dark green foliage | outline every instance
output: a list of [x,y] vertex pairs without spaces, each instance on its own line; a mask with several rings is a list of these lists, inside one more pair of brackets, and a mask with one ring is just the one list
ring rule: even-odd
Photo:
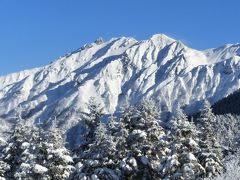
[[227,114],[235,114],[240,115],[240,90],[238,90],[228,96],[217,102],[212,106],[214,114],[220,115]]

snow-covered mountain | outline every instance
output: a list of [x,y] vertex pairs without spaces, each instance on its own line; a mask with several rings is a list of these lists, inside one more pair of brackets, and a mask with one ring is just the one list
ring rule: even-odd
[[0,117],[7,120],[12,119],[20,108],[24,109],[22,113],[22,117],[34,120],[38,119],[45,120],[56,117],[66,123],[65,119],[71,119],[76,112],[85,111],[86,103],[90,97],[96,97],[98,101],[105,105],[105,113],[112,113],[119,109],[126,102],[132,104],[145,98],[151,98],[157,102],[160,108],[172,111],[179,105],[184,106],[187,112],[192,112],[198,109],[202,101],[206,99],[213,103],[240,88],[240,44],[231,45],[227,45],[214,49],[210,49],[203,51],[199,51],[188,47],[181,42],[173,39],[161,34],[153,35],[149,40],[138,41],[132,38],[120,37],[122,38],[114,38],[106,42],[98,40],[93,43],[88,44],[76,51],[61,57],[50,64],[44,67],[24,71],[0,77]]

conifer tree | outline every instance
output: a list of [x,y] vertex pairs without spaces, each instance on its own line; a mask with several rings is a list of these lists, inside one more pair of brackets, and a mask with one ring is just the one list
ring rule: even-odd
[[222,147],[224,156],[226,156],[230,154],[236,153],[237,151],[240,146],[240,125],[239,116],[230,114],[225,114],[227,115],[220,115],[216,116],[217,120],[217,139]]
[[84,146],[93,142],[94,140],[94,134],[98,125],[100,124],[100,119],[103,113],[102,114],[103,109],[102,109],[100,104],[97,102],[95,98],[91,97],[87,105],[89,113],[87,115],[84,119],[85,127],[86,131],[85,136],[85,143],[83,143],[83,147],[81,148],[84,148]]
[[205,176],[205,170],[199,162],[197,158],[199,150],[197,135],[197,132],[195,126],[192,122],[189,122],[186,116],[181,109],[178,109],[175,116],[172,121],[172,127],[170,135],[171,139],[169,146],[170,151],[167,155],[162,157],[162,164],[161,171],[163,178],[178,179],[196,179]]
[[17,107],[16,116],[16,121],[12,128],[10,137],[5,145],[1,147],[1,172],[1,176],[3,176],[9,178],[13,178],[14,176],[14,170],[15,172],[17,168],[19,164],[19,162],[20,156],[25,149],[24,149],[29,143],[30,138],[26,138],[30,133],[28,130],[29,128],[26,123],[24,119],[22,119],[22,108],[21,105],[18,109]]
[[126,137],[127,153],[121,162],[121,166],[123,173],[127,178],[131,173],[131,178],[138,178],[143,177],[148,178],[152,178],[157,175],[154,169],[154,165],[159,159],[155,150],[155,147],[163,137],[165,133],[162,127],[160,126],[158,116],[157,109],[152,101],[144,101],[138,104],[135,108],[133,107],[126,109],[124,113],[122,119],[125,126],[124,128],[128,130],[128,136]]
[[74,169],[72,165],[73,161],[68,150],[64,146],[63,142],[60,137],[56,129],[54,128],[49,131],[44,131],[39,123],[37,127],[29,127],[31,126],[22,125],[22,123],[18,123],[15,127],[12,136],[10,137],[8,145],[3,149],[3,160],[10,165],[10,169],[7,172],[5,176],[11,179],[27,179],[31,180],[40,179],[46,180],[51,179],[61,180],[64,179],[68,179],[72,173]]
[[222,170],[222,165],[221,161],[222,157],[222,150],[217,138],[217,122],[216,117],[213,113],[210,105],[209,102],[205,101],[200,115],[199,122],[200,135],[199,133],[200,140],[200,143],[201,153],[199,157],[201,163],[206,170],[207,175],[208,177],[219,174]]
[[216,117],[213,113],[210,105],[208,101],[205,101],[203,105],[203,108],[200,115],[199,122],[199,126],[202,133],[201,136],[202,137],[201,139],[205,142],[205,146],[211,150],[213,151],[217,148],[216,145],[217,141],[216,134],[217,136],[215,129],[216,131],[217,122]]
[[41,163],[41,165],[45,165],[48,170],[47,175],[52,179],[60,180],[69,179],[74,171],[73,160],[69,151],[65,148],[64,143],[64,141],[62,137],[58,127],[57,126],[56,118],[55,118],[50,129],[44,133],[43,138],[42,146],[38,148],[42,151],[44,156],[46,156],[42,159],[44,159]]
[[85,138],[85,143],[79,147],[78,154],[78,161],[77,159],[75,178],[77,179],[86,178],[90,178],[92,177],[105,179],[108,178],[118,177],[115,170],[116,166],[114,160],[117,158],[113,155],[116,151],[116,144],[114,140],[112,128],[110,124],[106,125],[101,122],[102,109],[101,107],[94,98],[91,98],[88,104],[88,108],[89,112],[87,117],[84,119],[86,131]]
[[115,118],[111,117],[107,124],[108,134],[109,132],[114,139],[114,141],[116,144],[115,160],[116,164],[119,164],[120,160],[127,156],[128,151],[129,153],[129,148],[127,142],[127,138],[129,135],[129,131],[126,127],[128,126],[124,123],[122,118],[118,119],[113,119]]
[[114,163],[115,158],[114,154],[116,150],[116,144],[113,137],[109,132],[108,134],[105,124],[104,124],[100,122],[96,129],[95,134],[94,141],[92,144],[88,144],[88,146],[81,156],[81,161],[77,164],[81,164],[81,171],[77,172],[78,174],[77,173],[78,178],[82,177],[91,178],[91,176],[96,176],[97,178],[104,179],[115,179],[119,176],[117,171],[115,170],[116,166],[115,161]]
[[[5,178],[6,177],[10,178],[14,178],[15,174],[20,171],[22,160],[23,159],[25,160],[26,158],[29,154],[29,148],[31,140],[31,134],[30,127],[26,124],[25,120],[21,119],[21,122],[19,119],[17,122],[13,127],[13,130],[11,135],[5,147],[3,147],[1,155],[1,158],[4,163],[8,168],[6,168]],[[28,169],[28,168],[24,166],[26,170],[25,174],[27,173]]]

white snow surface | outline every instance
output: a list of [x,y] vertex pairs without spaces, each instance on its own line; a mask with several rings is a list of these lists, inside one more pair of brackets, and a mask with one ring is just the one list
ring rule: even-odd
[[188,47],[181,42],[173,39],[162,34],[157,34],[146,40],[138,41],[133,38],[114,38],[106,42],[88,44],[73,52],[61,57],[50,64],[39,68],[23,71],[0,77],[0,117],[6,121],[16,116],[16,110],[21,106],[24,110],[21,115],[25,119],[34,120],[39,119],[43,121],[52,119],[56,117],[60,121],[66,126],[70,127],[76,121],[75,114],[81,111],[86,111],[86,104],[90,97],[94,97],[101,103],[105,105],[105,113],[114,113],[125,103],[133,104],[145,98],[155,100],[160,108],[167,109],[170,111],[174,110],[178,106],[184,106],[187,112],[194,112],[199,108],[203,100],[207,99],[212,103],[217,101],[240,88],[240,44],[227,45],[214,49],[210,49],[202,51],[196,50]]
[[33,169],[34,172],[40,174],[42,174],[48,171],[49,170],[45,167],[41,165],[37,164],[36,164]]

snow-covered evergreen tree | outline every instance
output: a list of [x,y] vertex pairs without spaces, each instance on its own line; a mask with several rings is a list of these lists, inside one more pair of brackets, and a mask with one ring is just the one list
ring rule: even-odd
[[5,173],[5,177],[12,179],[30,179],[28,180],[41,179],[45,180],[52,179],[58,179],[56,180],[68,179],[73,172],[74,168],[71,164],[73,164],[73,161],[68,150],[64,146],[63,142],[57,130],[54,128],[49,131],[44,131],[40,125],[38,127],[32,126],[34,127],[26,126],[21,122],[16,125],[12,135],[7,146],[3,148],[2,155],[2,160],[6,163],[10,165],[10,169]]
[[213,113],[210,105],[209,102],[205,101],[203,108],[201,112],[199,120],[198,119],[199,124],[199,128],[200,132],[199,136],[200,140],[199,145],[200,143],[201,152],[199,156],[200,161],[203,166],[206,170],[207,176],[210,177],[214,175],[216,175],[221,172],[222,168],[222,162],[221,164],[222,154],[222,150],[217,138],[217,122],[216,117]]
[[[96,128],[89,129],[93,132],[88,131],[87,136],[95,135],[90,138],[93,141],[87,141],[87,145],[83,149],[79,156],[79,160],[76,166],[77,170],[76,177],[80,179],[83,178],[89,178],[92,176],[102,179],[113,179],[120,178],[124,179],[129,178],[139,178],[143,177],[148,178],[160,177],[155,167],[157,163],[159,164],[158,148],[156,148],[165,133],[159,122],[157,110],[155,106],[152,102],[146,101],[134,107],[129,107],[125,108],[119,121],[112,117],[111,118],[106,125],[100,122],[98,124]],[[92,123],[96,123],[96,121],[91,121]],[[93,125],[88,127],[94,127]]]
[[169,148],[171,151],[164,156],[162,156],[160,171],[162,175],[162,178],[177,179],[196,179],[205,176],[205,170],[200,163],[197,157],[199,150],[197,135],[197,131],[195,125],[191,122],[189,122],[186,116],[181,109],[178,109],[175,116],[172,121],[172,127],[170,135],[171,140],[169,144]]
[[85,129],[86,129],[85,138],[85,143],[82,143],[82,147],[80,148],[84,148],[84,146],[93,142],[94,140],[94,134],[98,125],[100,124],[100,119],[103,113],[102,114],[103,109],[102,109],[100,104],[97,102],[95,98],[91,97],[87,105],[89,111],[87,115],[84,119]]
[[80,156],[80,160],[77,164],[76,170],[77,170],[75,177],[80,179],[85,177],[86,178],[91,178],[92,176],[96,176],[96,178],[105,179],[115,179],[119,177],[119,171],[115,171],[116,165],[115,160],[117,160],[115,156],[116,148],[116,144],[113,137],[109,132],[108,134],[105,124],[104,124],[100,122],[95,131],[94,135],[94,140],[90,145],[89,143],[87,147]]
[[240,178],[240,152],[238,152],[234,155],[231,155],[226,157],[224,161],[224,168],[225,170],[220,174],[216,177],[215,176],[214,180],[239,180]]
[[[15,125],[14,125],[12,133],[5,147],[3,147],[1,154],[1,159],[8,168],[6,168],[6,170],[5,177],[10,178],[14,178],[15,174],[20,171],[20,167],[22,163],[22,159],[27,159],[25,158],[29,156],[29,148],[31,140],[31,129],[23,119],[20,120],[19,119]],[[26,174],[28,169],[26,167]]]
[[[103,179],[116,179],[119,175],[119,171],[115,170],[117,164],[113,161],[117,158],[115,156],[116,148],[116,144],[115,139],[113,136],[114,132],[109,122],[106,128],[105,124],[101,122],[102,109],[95,99],[91,98],[88,106],[89,112],[88,116],[84,120],[86,128],[86,132],[85,137],[86,141],[83,145],[79,147],[76,168],[75,178],[78,179],[90,178],[93,177]],[[114,126],[114,122],[113,123]]]
[[49,131],[45,132],[43,138],[42,146],[38,149],[42,150],[44,157],[44,161],[41,162],[41,165],[46,167],[48,170],[47,175],[52,179],[60,180],[69,179],[74,171],[73,160],[70,153],[65,147],[63,138],[62,138],[59,130],[56,125],[56,120],[55,120]]
[[207,101],[205,101],[203,105],[203,107],[200,114],[199,122],[199,126],[202,133],[201,134],[201,139],[203,142],[203,147],[205,146],[211,151],[218,154],[218,156],[220,156],[222,155],[221,150],[221,148],[218,141],[217,140],[217,129],[218,129],[217,125],[217,121],[216,117],[213,113],[209,102]]
[[217,135],[217,139],[219,142],[224,152],[224,156],[228,155],[229,154],[236,153],[238,148],[240,147],[240,120],[239,122],[240,117],[237,115],[227,114],[223,114],[225,115],[220,115],[216,116],[217,120],[217,127],[216,131]]
[[123,174],[126,177],[130,175],[132,179],[133,178],[138,178],[142,177],[147,178],[153,178],[158,176],[154,168],[153,169],[154,165],[159,159],[155,148],[164,135],[165,133],[163,129],[159,123],[157,108],[152,101],[145,101],[134,107],[127,108],[123,114],[122,121],[123,126],[124,124],[124,129],[127,129],[128,135],[126,138],[127,152],[125,149],[126,155],[122,160],[120,164]]
[[120,160],[124,158],[127,154],[129,151],[128,145],[127,142],[127,138],[129,135],[129,129],[126,128],[126,124],[124,123],[122,118],[118,119],[111,117],[107,124],[107,129],[109,134],[114,138],[114,142],[116,142],[115,160],[116,164],[119,164]]

